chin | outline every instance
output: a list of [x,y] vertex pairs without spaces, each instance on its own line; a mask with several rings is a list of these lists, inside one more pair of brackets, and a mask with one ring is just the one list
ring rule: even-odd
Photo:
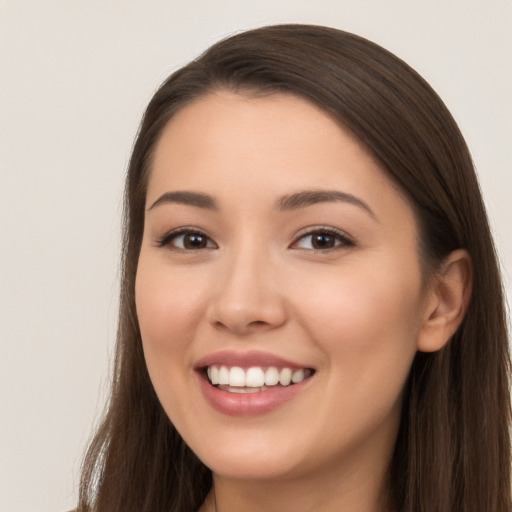
[[249,457],[245,455],[241,456],[234,454],[227,456],[214,456],[203,461],[212,471],[216,475],[223,478],[230,479],[260,481],[272,479],[281,479],[295,475],[299,473],[298,469],[302,466],[299,461],[293,460],[284,460],[278,457],[258,456],[253,455]]
[[[202,462],[215,474],[224,478],[248,480],[262,480],[282,478],[295,474],[299,468],[303,468],[306,461],[303,452],[306,445],[304,439],[299,443],[288,437],[288,442],[281,436],[274,435],[269,437],[260,432],[251,432],[246,429],[244,432],[227,432],[223,435],[210,435],[201,439],[190,439],[186,440],[191,448]],[[302,446],[302,450],[297,450],[297,446]]]

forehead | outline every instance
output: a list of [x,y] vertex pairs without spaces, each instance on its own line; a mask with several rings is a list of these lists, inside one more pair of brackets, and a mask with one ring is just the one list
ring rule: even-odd
[[202,97],[180,110],[165,127],[156,146],[148,187],[148,202],[156,199],[156,195],[172,190],[187,190],[191,188],[221,196],[228,193],[242,201],[259,193],[264,197],[289,193],[291,189],[339,189],[357,195],[387,195],[392,200],[405,201],[401,193],[362,144],[330,115],[309,101],[291,94],[275,94],[263,97],[219,91]]

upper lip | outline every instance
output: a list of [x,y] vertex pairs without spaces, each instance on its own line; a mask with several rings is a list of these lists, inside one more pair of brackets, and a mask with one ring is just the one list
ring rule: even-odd
[[200,359],[195,365],[196,369],[202,369],[213,365],[236,366],[244,368],[254,367],[258,366],[263,367],[274,367],[295,369],[310,368],[310,366],[288,360],[276,355],[270,353],[255,351],[241,352],[225,350],[210,354]]

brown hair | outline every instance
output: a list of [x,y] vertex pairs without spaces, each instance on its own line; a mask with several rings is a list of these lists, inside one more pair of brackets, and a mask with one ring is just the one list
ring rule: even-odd
[[464,248],[470,253],[474,268],[473,296],[463,323],[445,348],[435,353],[417,353],[406,386],[401,425],[389,474],[396,509],[402,512],[501,512],[510,510],[509,361],[506,322],[499,269],[483,202],[467,146],[447,108],[427,83],[405,63],[381,47],[358,36],[330,28],[300,25],[268,26],[241,33],[220,42],[166,80],[149,103],[135,143],[126,181],[122,278],[119,329],[111,396],[106,415],[92,442],[84,461],[79,504],[80,511],[115,512],[196,511],[211,486],[212,474],[189,450],[167,417],[156,396],[145,365],[134,300],[134,283],[143,229],[146,185],[155,143],[172,114],[199,97],[217,89],[264,94],[287,92],[306,98],[328,112],[361,141],[408,196],[416,212],[421,234],[421,250],[426,271],[431,272],[453,249]]

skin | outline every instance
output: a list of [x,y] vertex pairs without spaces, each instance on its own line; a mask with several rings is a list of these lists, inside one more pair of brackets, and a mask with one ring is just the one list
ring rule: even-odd
[[[435,283],[426,287],[418,252],[418,231],[411,206],[365,149],[328,115],[302,98],[281,94],[258,98],[221,91],[202,97],[176,114],[158,141],[148,185],[144,233],[136,280],[136,302],[145,356],[151,378],[164,409],[189,446],[214,473],[215,496],[211,492],[202,510],[236,511],[323,511],[380,512],[388,510],[386,473],[397,433],[404,385],[416,350],[439,350],[460,323],[468,296],[469,264],[464,252],[452,253]],[[201,392],[194,366],[200,358],[219,350],[268,352],[315,369],[315,374],[296,397],[270,412],[254,416],[228,416],[212,409]],[[343,192],[363,202],[333,200],[282,211],[275,208],[281,196],[318,189]],[[218,209],[160,200],[165,193],[187,190],[212,196]],[[185,249],[183,237],[167,237],[165,245],[159,243],[170,231],[189,226],[205,235],[206,247]],[[348,240],[335,238],[329,251],[315,249],[311,233],[327,228],[341,231]]]

